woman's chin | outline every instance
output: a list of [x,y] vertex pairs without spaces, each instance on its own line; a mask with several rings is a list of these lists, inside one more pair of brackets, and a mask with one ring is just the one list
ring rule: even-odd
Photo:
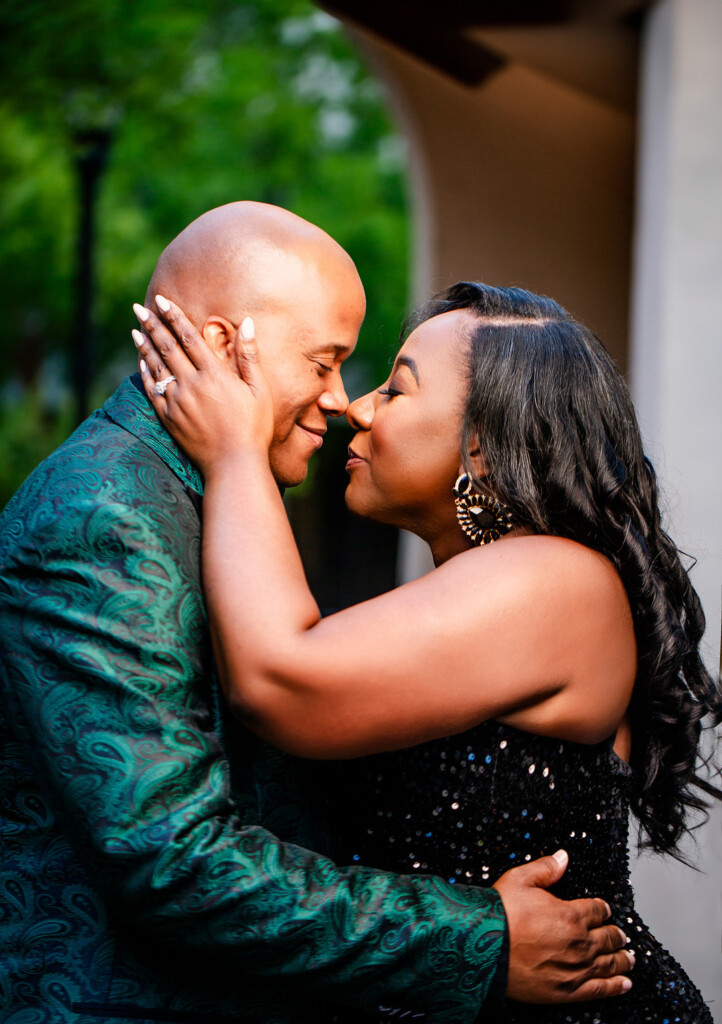
[[352,514],[366,518],[368,517],[363,500],[355,491],[352,480],[347,486],[344,497],[347,508]]
[[381,505],[373,500],[371,495],[354,486],[354,480],[348,486],[345,493],[345,501],[349,512],[358,517],[387,526],[402,528],[403,524],[400,520],[400,516],[394,514],[394,510],[385,505]]
[[345,500],[348,510],[353,514],[362,518],[371,520],[378,519],[374,514],[374,507],[368,494],[364,494],[363,489],[357,486],[355,481],[351,480],[348,485],[345,494]]

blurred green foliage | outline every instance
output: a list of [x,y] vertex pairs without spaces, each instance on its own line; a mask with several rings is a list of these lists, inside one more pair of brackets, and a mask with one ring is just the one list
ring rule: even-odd
[[403,151],[376,84],[338,23],[306,0],[259,0],[231,3],[223,0],[5,0],[0,13],[0,59],[10,88],[0,104],[0,218],[3,242],[0,258],[0,284],[4,322],[0,379],[0,505],[71,426],[66,366],[73,343],[75,252],[78,213],[75,159],[79,132],[100,127],[112,131],[113,142],[99,197],[96,257],[96,399],[101,400],[134,365],[131,302],[142,298],[158,253],[188,222],[210,207],[243,198],[280,204],[324,227],[352,254],[366,286],[369,311],[349,374],[350,390],[359,392],[383,375],[407,298],[408,237]]

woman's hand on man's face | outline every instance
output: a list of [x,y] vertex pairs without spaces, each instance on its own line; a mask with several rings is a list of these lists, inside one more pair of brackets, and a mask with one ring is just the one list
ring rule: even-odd
[[144,332],[133,331],[145,391],[162,424],[206,476],[216,464],[245,452],[267,455],[273,432],[273,411],[270,393],[258,364],[258,350],[250,318],[245,319],[233,340],[239,375],[227,368],[208,346],[204,339],[178,306],[161,296],[156,296],[157,314],[137,304],[133,306]]

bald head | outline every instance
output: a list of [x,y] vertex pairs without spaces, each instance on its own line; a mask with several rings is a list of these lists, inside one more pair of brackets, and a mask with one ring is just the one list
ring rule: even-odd
[[228,204],[203,214],[182,231],[161,254],[147,292],[146,303],[152,305],[156,294],[164,295],[180,305],[197,328],[201,329],[209,315],[222,316],[237,326],[245,316],[283,308],[294,302],[294,292],[304,287],[304,278],[310,273],[333,275],[339,271],[356,274],[353,262],[343,248],[321,229],[286,210],[268,204],[247,201]]
[[354,349],[365,311],[365,295],[356,268],[347,253],[322,230],[281,208],[253,202],[238,202],[209,211],[192,223],[162,252],[149,287],[146,304],[153,307],[157,293],[174,301],[184,310],[210,347],[232,372],[239,373],[237,328],[248,315],[254,319],[260,366],[272,395],[275,431],[269,449],[270,466],[278,482],[286,487],[303,481],[310,457],[321,445],[327,417],[344,415],[348,402],[341,375],[341,365]]

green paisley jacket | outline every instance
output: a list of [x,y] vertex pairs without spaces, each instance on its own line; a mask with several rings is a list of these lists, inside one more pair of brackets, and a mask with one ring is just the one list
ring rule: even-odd
[[435,1022],[474,1021],[479,1013],[497,968],[505,934],[503,908],[495,891],[450,886],[435,878],[403,877],[358,867],[340,868],[307,848],[319,839],[303,801],[301,766],[272,751],[227,717],[215,687],[199,573],[201,479],[159,424],[136,382],[129,380],[34,472],[11,501],[0,520],[0,635],[2,644],[0,726],[0,1020],[5,1024],[100,1024],[105,1021],[189,1024],[355,1020],[386,1006],[388,1015]]

